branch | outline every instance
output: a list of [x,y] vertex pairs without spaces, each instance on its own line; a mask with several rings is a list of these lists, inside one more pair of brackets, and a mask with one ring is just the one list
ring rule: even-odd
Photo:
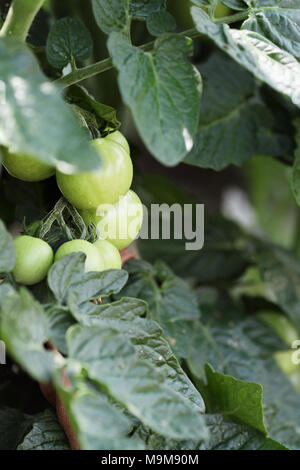
[[[111,69],[114,67],[111,57],[106,58],[106,59],[76,70],[56,80],[55,83],[56,83],[63,87],[67,87],[77,83],[83,80],[87,79]],[[180,33],[180,35],[187,36],[193,39],[202,35],[195,29],[190,29]],[[155,41],[150,42],[145,44],[139,47],[145,52],[152,51]]]
[[13,0],[4,23],[1,29],[0,34],[1,37],[6,36],[14,37],[19,39],[23,42],[25,42],[27,36],[32,23],[36,15],[42,6],[45,0]]

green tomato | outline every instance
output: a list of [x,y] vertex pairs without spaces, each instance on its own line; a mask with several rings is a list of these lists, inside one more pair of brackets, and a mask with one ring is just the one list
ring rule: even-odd
[[20,154],[10,153],[6,148],[2,148],[3,164],[9,174],[18,179],[28,182],[36,182],[44,180],[52,176],[55,172],[55,168],[39,161],[32,156],[24,154]]
[[46,276],[53,262],[53,252],[51,247],[44,241],[40,239],[25,235],[21,235],[14,239],[14,243],[16,255],[16,261],[13,273],[15,280],[19,283],[27,285],[33,285],[43,280]]
[[95,224],[98,230],[100,238],[104,239],[110,242],[119,250],[123,249],[129,245],[136,238],[141,228],[143,217],[143,206],[137,194],[130,189],[126,194],[126,195],[120,198],[119,202],[113,205],[103,205],[92,211],[79,211],[86,225]]
[[100,256],[96,247],[92,244],[85,240],[71,240],[61,245],[56,252],[55,257],[55,261],[57,261],[69,254],[77,252],[82,252],[86,255],[85,268],[85,272],[96,271],[101,271],[105,270],[104,262]]
[[122,265],[122,262],[120,254],[117,248],[112,244],[106,240],[98,239],[93,245],[97,248],[100,255],[105,266],[105,269],[121,269]]
[[214,13],[214,17],[217,18],[222,18],[230,15],[231,13],[231,9],[228,7],[224,5],[220,2],[218,2],[215,8]]
[[99,159],[103,162],[99,170],[92,172],[77,173],[72,175],[67,175],[57,171],[57,183],[62,193],[76,208],[83,209],[95,209],[101,204],[106,203],[113,204],[118,201],[119,196],[126,194],[130,187],[132,182],[133,172],[132,162],[129,154],[122,146],[111,140],[102,139],[95,139],[92,144],[99,153]]
[[130,155],[130,148],[127,140],[123,134],[119,131],[115,131],[115,132],[108,134],[104,139],[107,141],[112,141],[119,144],[120,146],[121,144]]

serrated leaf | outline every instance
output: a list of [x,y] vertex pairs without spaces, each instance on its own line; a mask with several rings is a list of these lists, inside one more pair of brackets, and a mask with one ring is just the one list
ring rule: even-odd
[[22,443],[18,446],[17,450],[69,450],[69,446],[67,442],[66,436],[63,430],[59,424],[56,416],[53,411],[48,409],[36,417],[34,417],[34,422],[31,430],[25,437]]
[[44,345],[47,339],[47,323],[42,306],[34,299],[28,290],[21,288],[19,292],[12,289],[8,291],[2,290],[6,287],[0,285],[0,309],[1,313],[0,326],[1,338],[5,343],[8,353],[34,378],[42,382],[49,382],[51,377],[55,362],[55,357],[53,353],[45,350]]
[[91,34],[80,19],[66,17],[59,20],[53,24],[47,37],[46,50],[47,58],[50,64],[54,67],[61,69],[70,63],[81,61],[90,57],[93,45]]
[[165,33],[172,31],[176,28],[176,22],[173,16],[168,12],[163,10],[163,11],[154,12],[149,14],[146,22],[149,33],[154,36],[158,36]]
[[13,270],[15,263],[15,253],[13,241],[12,237],[6,229],[3,222],[0,219],[0,273],[10,272]]
[[130,13],[133,18],[138,19],[145,19],[152,13],[159,12],[165,10],[166,6],[166,0],[131,0],[130,5]]
[[300,442],[300,432],[298,424],[300,417],[300,397],[289,379],[278,367],[273,357],[274,353],[284,347],[282,341],[276,336],[272,330],[254,317],[248,317],[237,311],[233,305],[217,306],[213,309],[203,309],[203,317],[202,321],[195,330],[195,334],[190,351],[188,363],[194,374],[201,380],[205,380],[205,362],[210,363],[215,370],[219,372],[247,382],[251,382],[261,385],[263,389],[263,400],[264,422],[270,438],[275,439],[285,446],[295,449],[299,448]]
[[68,302],[71,313],[77,312],[75,316],[82,324],[107,327],[110,327],[118,331],[130,340],[140,358],[150,363],[163,373],[170,388],[182,394],[202,412],[204,412],[204,404],[201,396],[196,390],[181,368],[176,358],[172,353],[167,341],[163,337],[162,330],[156,322],[145,318],[140,318],[147,310],[147,306],[142,300],[131,298],[123,298],[119,301],[107,304],[94,306],[93,312],[87,315],[82,313],[78,315],[78,310],[76,299],[75,297],[72,303]]
[[279,47],[287,51],[296,57],[300,58],[300,0],[253,0],[248,2],[250,7],[249,15],[249,19],[243,23],[242,28],[254,31],[269,39]]
[[[163,264],[158,262],[153,273],[146,272],[142,269],[131,276],[128,283],[119,295],[140,298],[147,302],[149,308],[149,312],[148,316],[159,324],[163,329],[165,336],[168,340],[173,350],[178,357],[185,357],[187,353],[188,344],[193,333],[193,324],[200,316],[196,295],[185,281],[175,276],[172,272],[167,274],[164,280],[158,276]],[[130,260],[125,267],[130,269],[131,264]]]
[[66,304],[69,295],[72,291],[76,291],[78,302],[80,303],[100,297],[104,297],[112,293],[116,293],[120,291],[126,282],[128,277],[126,271],[117,269],[100,272],[94,272],[84,273],[85,255],[82,253],[74,253],[64,257],[53,265],[48,272],[48,284],[60,304]]
[[183,159],[192,146],[199,119],[201,91],[201,79],[199,74],[193,66],[186,59],[192,52],[192,41],[188,38],[173,34],[166,34],[157,39],[152,52],[147,53],[138,48],[131,45],[126,37],[119,33],[112,33],[109,39],[108,46],[114,62],[119,71],[119,84],[123,99],[130,108],[137,128],[143,140],[151,153],[161,162],[170,166],[175,165]]
[[114,31],[122,31],[128,28],[129,22],[129,0],[92,0],[92,4],[94,16],[97,24],[101,30],[107,34],[109,34]]
[[143,450],[143,443],[137,439],[128,437],[132,427],[130,419],[123,413],[121,409],[111,402],[104,393],[88,384],[86,380],[70,367],[66,367],[63,372],[68,376],[70,382],[69,386],[65,384],[61,377],[61,370],[56,374],[55,379],[56,388],[66,409],[73,429],[80,444],[80,448],[84,450]]
[[147,362],[140,359],[134,348],[125,336],[112,328],[91,326],[91,327],[77,325],[68,330],[67,339],[70,358],[79,362],[87,371],[89,377],[96,382],[116,401],[128,409],[128,411],[154,430],[163,435],[176,438],[180,437],[206,439],[206,430],[203,424],[203,419],[200,413],[195,412],[195,406],[189,403],[180,393],[176,392],[169,387],[163,375]]
[[[245,67],[259,79],[263,81],[276,90],[288,96],[296,106],[300,106],[300,65],[296,59],[289,53],[281,49],[266,38],[255,32],[231,28],[227,25],[217,25],[210,21],[209,17],[201,8],[194,6],[191,10],[196,27],[199,32],[206,35],[212,39],[219,48],[223,50],[242,66]],[[197,4],[197,0],[193,0],[193,3]]]
[[207,61],[199,66],[199,70],[203,79],[203,95],[201,105],[201,113],[199,127],[193,148],[184,161],[188,163],[220,171],[230,164],[241,165],[254,155],[260,154],[269,155],[276,157],[291,153],[293,149],[293,141],[289,136],[271,131],[275,124],[272,114],[265,105],[252,101],[257,89],[255,81],[251,74],[225,55],[219,53],[211,55]]
[[264,423],[262,402],[263,394],[263,390],[261,385],[254,383],[242,381],[228,375],[222,374],[213,370],[208,364],[205,369],[207,382],[206,389],[206,393],[208,397],[210,408],[209,412],[223,414],[228,419],[235,420],[260,432],[264,435],[268,434]]
[[0,38],[1,82],[5,91],[5,100],[1,103],[0,112],[0,143],[8,148],[12,152],[33,156],[44,163],[55,166],[63,172],[90,171],[99,168],[100,162],[99,155],[89,144],[88,137],[78,123],[71,109],[64,103],[60,92],[55,85],[51,84],[42,73],[34,56],[26,46],[11,38]]

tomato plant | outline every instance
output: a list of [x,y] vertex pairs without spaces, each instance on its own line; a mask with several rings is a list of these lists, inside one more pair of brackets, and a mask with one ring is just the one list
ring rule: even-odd
[[300,0],[113,0],[0,0],[0,446],[0,450],[97,450],[97,464],[130,462],[118,458],[118,451],[157,451],[164,464],[165,450],[184,465],[191,449],[195,458],[204,450],[300,450],[300,110]]

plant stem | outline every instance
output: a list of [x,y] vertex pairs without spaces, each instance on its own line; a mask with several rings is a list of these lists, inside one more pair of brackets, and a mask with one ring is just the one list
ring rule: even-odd
[[214,18],[213,21],[216,24],[227,24],[236,22],[241,21],[245,19],[249,16],[250,11],[253,11],[253,8],[252,10],[248,9],[250,10],[245,10],[241,12],[239,12],[235,14],[220,18]]
[[28,33],[31,25],[36,15],[40,9],[44,2],[44,0],[13,0],[4,23],[1,29],[0,34],[1,37],[5,36],[9,36],[14,37],[19,39],[23,42],[25,42]]
[[[63,87],[67,87],[106,71],[111,70],[114,66],[112,61],[113,60],[109,57],[103,60],[79,69],[64,76],[55,81],[55,82]],[[190,37],[192,39],[193,39],[202,35],[195,29],[189,29],[179,34]],[[145,52],[152,51],[155,41],[151,41],[139,47]]]

